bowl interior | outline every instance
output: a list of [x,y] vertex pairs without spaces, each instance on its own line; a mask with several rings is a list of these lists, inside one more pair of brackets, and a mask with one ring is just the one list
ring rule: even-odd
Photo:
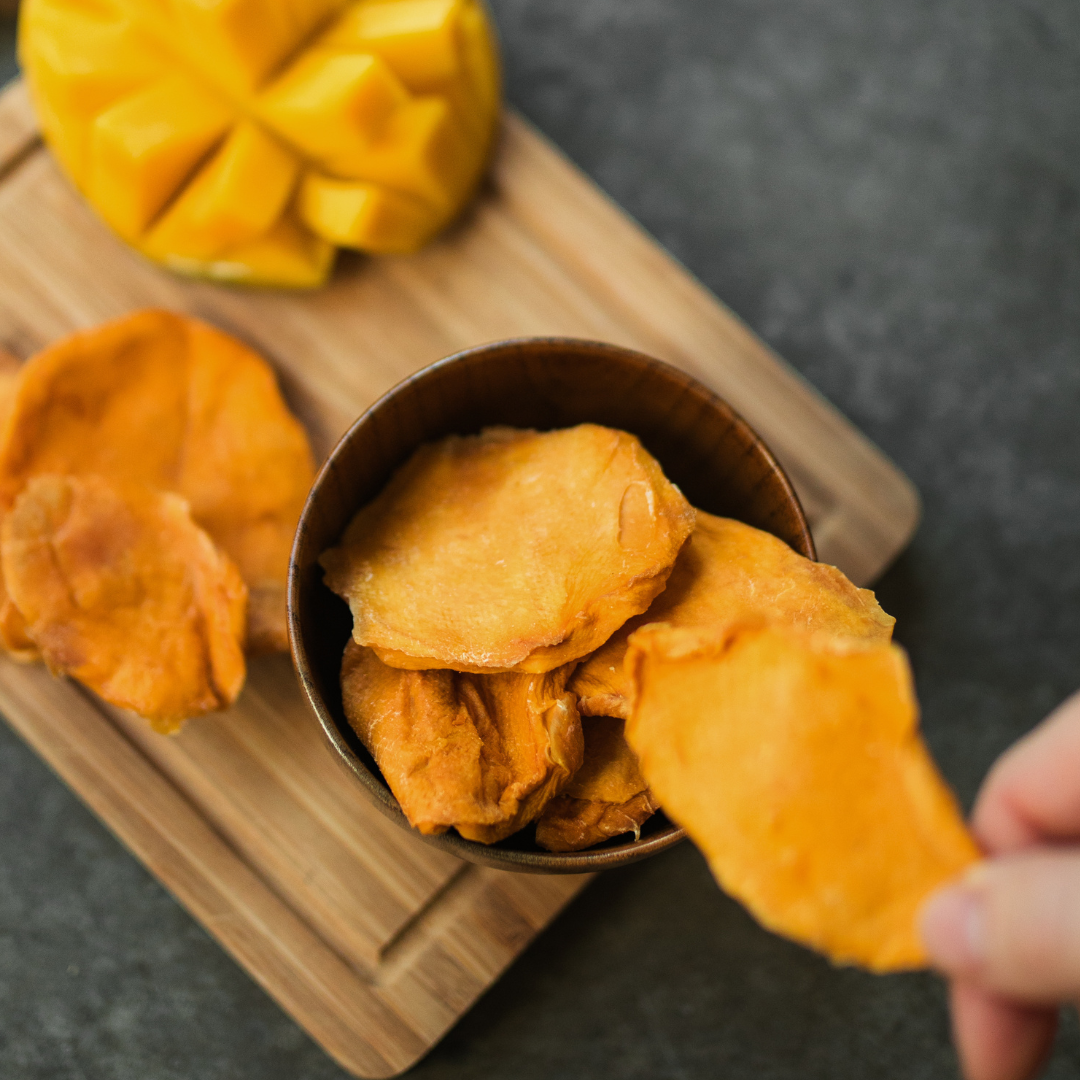
[[[544,430],[593,422],[635,433],[694,506],[717,515],[733,517],[779,536],[800,553],[814,558],[813,544],[802,510],[788,480],[763,443],[723,401],[681,371],[644,356],[615,346],[561,339],[529,339],[479,347],[431,365],[390,391],[355,423],[332,452],[313,485],[299,524],[290,567],[289,615],[293,654],[303,687],[332,745],[368,795],[384,813],[410,828],[378,770],[343,715],[340,687],[340,660],[352,627],[347,605],[325,587],[317,558],[335,544],[354,513],[378,494],[393,473],[421,443],[501,425]],[[454,832],[423,838],[474,862],[527,872],[587,872],[640,859],[679,841],[683,832],[658,813],[646,825],[638,842],[617,839],[579,853],[553,854],[536,847],[528,828],[495,846],[466,841]]]

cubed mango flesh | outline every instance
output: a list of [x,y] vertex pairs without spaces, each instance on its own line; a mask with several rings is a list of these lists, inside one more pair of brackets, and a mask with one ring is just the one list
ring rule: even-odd
[[416,249],[438,229],[442,219],[427,204],[382,185],[352,181],[340,181],[318,173],[308,173],[300,187],[297,204],[301,219],[315,232],[330,239],[337,245],[381,253],[408,253]]
[[23,0],[19,33],[20,56],[45,137],[65,172],[115,231],[147,256],[179,272],[226,281],[294,287],[315,287],[328,277],[337,246],[384,254],[415,251],[457,215],[475,188],[491,151],[498,119],[500,74],[494,34],[480,0]]

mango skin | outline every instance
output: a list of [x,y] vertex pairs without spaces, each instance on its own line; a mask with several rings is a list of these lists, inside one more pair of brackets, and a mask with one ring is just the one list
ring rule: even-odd
[[116,234],[153,260],[183,274],[231,283],[311,289],[326,281],[338,246],[379,254],[405,254],[419,249],[457,216],[475,189],[491,153],[499,117],[501,80],[495,33],[479,0],[23,0],[19,28],[19,55],[45,139],[67,175]]

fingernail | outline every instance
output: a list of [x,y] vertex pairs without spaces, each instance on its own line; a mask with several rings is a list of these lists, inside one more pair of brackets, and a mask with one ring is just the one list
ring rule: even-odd
[[973,974],[981,967],[984,957],[984,905],[982,891],[970,877],[958,884],[939,890],[924,904],[920,919],[923,940],[934,966],[949,974]]

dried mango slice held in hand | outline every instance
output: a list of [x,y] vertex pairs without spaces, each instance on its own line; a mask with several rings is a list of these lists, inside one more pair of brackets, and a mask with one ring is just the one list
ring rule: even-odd
[[693,527],[694,511],[634,436],[595,425],[584,425],[546,433],[494,427],[477,436],[455,436],[421,447],[349,525],[339,546],[321,556],[328,586],[349,602],[354,618],[353,640],[373,648],[384,662],[405,669],[447,668],[478,673],[548,671],[596,649],[629,617],[644,610],[664,585],[678,552]]
[[917,731],[917,703],[906,658],[895,645],[807,634],[780,623],[742,622],[713,634],[656,624],[639,629],[631,638],[626,661],[635,696],[626,734],[661,805],[704,852],[719,883],[770,929],[824,952],[834,960],[882,971],[919,967],[927,962],[916,926],[917,911],[928,894],[978,859],[978,852]]
[[[30,477],[42,474],[94,474],[176,492],[189,501],[193,518],[236,563],[250,590],[248,647],[254,652],[286,649],[285,586],[291,541],[315,468],[305,431],[285,405],[270,367],[256,354],[229,336],[195,320],[161,311],[144,311],[68,337],[25,363],[0,441],[0,513],[6,512]],[[0,632],[7,647],[26,650],[33,645],[20,635],[18,614],[8,601],[0,612]]]
[[152,258],[182,272],[228,281],[309,288],[326,280],[336,245],[380,253],[414,251],[456,216],[476,184],[490,151],[498,117],[500,77],[494,35],[478,0],[76,0],[23,0],[18,47],[44,136],[71,179],[118,234]]
[[665,589],[644,614],[630,620],[578,668],[571,685],[584,715],[630,717],[630,685],[623,663],[630,635],[642,625],[659,621],[681,627],[719,627],[732,620],[752,615],[775,619],[808,631],[822,630],[857,639],[889,641],[895,620],[881,609],[870,590],[856,588],[838,569],[803,558],[777,537],[737,521],[716,517],[698,510],[695,531],[680,554]]
[[31,479],[3,521],[0,552],[7,589],[25,618],[27,630],[53,672],[73,675],[108,702],[141,713],[161,732],[175,730],[189,717],[226,707],[237,698],[244,680],[243,637],[247,591],[234,564],[192,520],[186,502],[178,496],[137,485],[113,483],[96,476],[41,476]]
[[454,826],[463,837],[485,843],[496,843],[533,820],[579,768],[582,761],[582,734],[574,698],[565,689],[572,665],[542,675],[510,674],[478,676],[447,671],[408,671],[387,667],[371,650],[348,641],[341,666],[345,715],[375,759],[410,823],[424,833],[441,833]]

